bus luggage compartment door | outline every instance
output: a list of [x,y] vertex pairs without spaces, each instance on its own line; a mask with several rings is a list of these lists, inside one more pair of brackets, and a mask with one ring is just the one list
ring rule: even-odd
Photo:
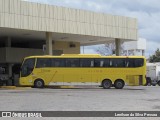
[[143,80],[142,75],[128,75],[127,77],[127,81],[130,81],[128,82],[129,84],[128,85],[134,86],[143,85]]

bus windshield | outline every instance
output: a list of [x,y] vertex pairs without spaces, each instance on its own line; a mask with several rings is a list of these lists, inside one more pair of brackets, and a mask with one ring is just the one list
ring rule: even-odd
[[21,77],[25,77],[31,74],[34,68],[35,60],[34,58],[29,58],[31,59],[25,59],[21,68]]

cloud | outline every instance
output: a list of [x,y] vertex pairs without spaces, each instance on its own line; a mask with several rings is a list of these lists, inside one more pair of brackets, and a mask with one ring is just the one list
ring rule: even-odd
[[155,43],[157,42],[147,40],[147,45],[146,56],[152,55],[156,50],[158,48],[160,48],[160,44]]
[[138,26],[139,30],[138,31],[139,37],[147,39],[148,44],[147,51],[147,55],[154,53],[153,46],[150,45],[154,45],[154,48],[160,48],[159,43],[160,36],[159,32],[160,28],[160,9],[159,4],[160,6],[160,0],[28,0],[30,1],[37,2],[41,2],[45,3],[50,4],[61,6],[69,7],[79,9],[83,9],[92,11],[99,12],[116,15],[127,16],[135,18],[139,19],[138,20]]

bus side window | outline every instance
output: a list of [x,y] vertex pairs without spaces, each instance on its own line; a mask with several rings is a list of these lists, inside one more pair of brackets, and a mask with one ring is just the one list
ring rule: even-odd
[[100,67],[100,59],[95,59],[94,62],[94,66],[96,67]]
[[94,61],[91,61],[91,63],[90,67],[94,67]]
[[65,61],[64,60],[66,59],[60,59],[54,58],[52,59],[51,60],[51,66],[54,67],[65,67]]
[[59,61],[54,61],[54,67],[60,67],[61,66]]
[[79,67],[79,59],[73,58],[69,59],[66,59],[66,67]]
[[108,62],[104,60],[106,59],[95,59],[94,62],[94,67],[106,67],[104,66],[108,64],[105,64]]
[[90,59],[84,58],[85,59],[80,59],[80,67],[94,67],[94,59]]
[[114,59],[110,59],[110,67],[117,67],[116,60]]
[[129,58],[127,61],[126,67],[139,67],[143,66],[144,62],[144,60],[143,59],[139,59],[138,57],[138,59],[134,58]]
[[135,67],[139,67],[143,66],[144,62],[144,60],[139,58],[140,59],[135,59]]
[[132,58],[128,58],[127,60],[126,67],[134,67],[135,66],[134,59]]
[[125,59],[121,58],[114,58],[116,59],[111,59],[111,65],[110,63],[111,67],[121,67],[122,68],[126,66],[126,62]]
[[42,68],[47,67],[51,67],[51,60],[47,58],[37,58],[37,63],[36,68]]
[[126,60],[122,58],[118,59],[117,60],[117,66],[120,67],[125,67],[126,65]]
[[110,59],[106,58],[105,60],[104,58],[104,67],[110,67],[111,61],[110,63]]

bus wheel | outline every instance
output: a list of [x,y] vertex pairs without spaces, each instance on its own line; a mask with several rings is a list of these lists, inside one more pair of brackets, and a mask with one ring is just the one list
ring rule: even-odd
[[36,81],[35,79],[34,86],[36,88],[43,88],[44,86],[44,81],[41,79],[37,79]]
[[113,85],[112,84],[111,80],[104,80],[102,83],[102,87],[105,89],[111,89],[109,88]]
[[119,79],[120,80],[116,80],[114,84],[115,88],[118,89],[122,89],[123,88],[125,84],[123,80]]

